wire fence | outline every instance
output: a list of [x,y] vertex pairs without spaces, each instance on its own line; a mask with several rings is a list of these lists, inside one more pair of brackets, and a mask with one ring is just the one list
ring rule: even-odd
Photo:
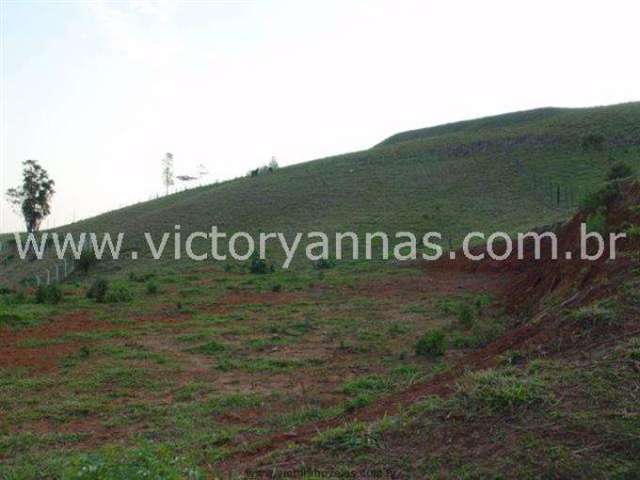
[[549,208],[561,210],[573,209],[578,206],[582,198],[586,192],[582,189],[570,186],[557,181],[545,175],[529,172],[519,158],[512,157],[512,163],[517,173],[523,179],[538,201]]
[[[60,260],[56,260],[54,264],[49,268],[43,269],[40,273],[33,276],[33,282],[35,286],[46,285],[50,285],[53,283],[60,283],[70,276],[76,270],[78,262],[77,258],[64,258]],[[82,252],[86,252],[90,250],[89,244],[83,243]]]
[[[67,257],[60,259],[56,259],[53,263],[43,267],[38,268],[37,273],[29,275],[20,282],[26,285],[40,286],[41,285],[50,285],[54,283],[60,283],[69,277],[77,268],[79,260],[74,257]],[[4,256],[0,261],[4,261],[13,256],[18,254],[17,246],[12,242],[3,240],[0,244],[0,255]],[[90,246],[84,243],[82,252],[90,250]],[[38,260],[39,262],[44,260]]]

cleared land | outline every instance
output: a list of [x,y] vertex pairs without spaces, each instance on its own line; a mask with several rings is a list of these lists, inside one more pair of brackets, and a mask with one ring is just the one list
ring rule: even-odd
[[[640,352],[638,235],[632,234],[617,262],[574,263],[564,262],[447,263],[339,262],[332,268],[314,270],[308,263],[262,275],[248,273],[247,265],[148,262],[101,265],[62,284],[63,300],[57,304],[36,303],[33,288],[6,289],[0,303],[0,478],[266,478],[288,475],[297,478],[531,478],[637,478],[640,474]],[[474,140],[527,138],[517,148],[525,168],[589,189],[597,188],[608,165],[607,155],[636,159],[636,129],[627,123],[640,109],[634,104],[586,111],[545,110],[409,133],[410,139],[392,139],[369,151],[284,169],[273,175],[209,186],[93,219],[94,226],[135,232],[144,227],[159,230],[178,221],[194,228],[221,220],[235,229],[251,224],[257,231],[290,228],[432,229],[452,223],[486,230],[501,227],[510,232],[569,215],[566,210],[544,207],[544,200],[522,180],[509,155],[497,156]],[[631,180],[616,185],[615,194],[590,207],[560,229],[561,248],[575,251],[577,226],[583,220],[607,230],[636,232],[640,227],[640,184]],[[100,304],[85,295],[97,275],[105,276],[119,296]],[[607,135],[608,148],[602,151],[585,150],[578,134],[595,126]],[[428,150],[446,148],[427,173],[417,177]],[[398,189],[384,199],[377,199],[375,178]],[[435,209],[432,191],[438,192],[451,203]],[[24,269],[9,259],[4,272],[15,276]],[[342,170],[360,178],[356,183],[334,173]],[[383,152],[404,152],[394,160]],[[470,155],[454,153],[477,148]]]

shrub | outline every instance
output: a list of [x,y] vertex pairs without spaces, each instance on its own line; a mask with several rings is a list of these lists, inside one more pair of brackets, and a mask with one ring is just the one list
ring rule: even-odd
[[90,299],[94,299],[98,303],[104,303],[109,286],[108,282],[104,279],[98,278],[93,283],[86,293],[86,297]]
[[77,262],[77,265],[81,272],[86,275],[89,271],[98,261],[93,250],[86,250],[81,253],[80,257]]
[[462,304],[459,309],[457,313],[457,318],[459,322],[463,327],[468,329],[472,327],[474,323],[474,314],[473,310],[469,304]]
[[313,442],[321,448],[330,450],[345,451],[356,450],[376,446],[377,444],[377,439],[367,427],[364,423],[347,423],[341,426],[321,432],[313,438]]
[[605,209],[601,207],[587,217],[586,222],[586,226],[587,232],[597,232],[602,234],[606,234],[607,230],[607,222]]
[[62,291],[58,285],[53,284],[51,285],[40,285],[36,290],[35,295],[35,299],[36,303],[41,304],[49,304],[54,305],[59,303],[62,301],[63,295]]
[[200,353],[206,355],[215,355],[222,352],[226,350],[225,345],[214,340],[199,346],[191,349],[190,351],[196,353]]
[[155,277],[155,274],[151,273],[139,274],[134,273],[136,272],[130,272],[129,276],[129,280],[133,282],[142,283],[148,282],[150,280]]
[[583,198],[581,202],[581,207],[585,210],[590,211],[594,211],[602,207],[608,208],[620,195],[620,190],[619,185],[615,182],[610,182],[600,189],[600,190],[590,193]]
[[483,294],[478,294],[474,299],[474,303],[479,313],[482,311],[483,307],[490,305],[492,300],[490,295],[486,293],[481,293]]
[[601,326],[609,326],[614,325],[620,321],[614,310],[603,303],[597,303],[593,305],[583,307],[574,312],[573,317],[580,325],[583,329],[592,329]]
[[317,270],[328,269],[332,268],[335,266],[335,262],[328,259],[320,259],[314,263],[314,268],[319,269]]
[[250,268],[250,272],[253,274],[262,274],[273,273],[274,269],[273,265],[268,265],[267,261],[256,256],[251,259]]
[[475,322],[471,331],[472,334],[470,339],[468,339],[468,346],[476,348],[484,346],[497,339],[502,333],[504,329],[502,323],[498,320],[493,319],[480,322]]
[[23,291],[19,291],[14,293],[2,294],[3,303],[8,306],[12,306],[19,305],[26,303],[27,301],[25,293]]
[[106,294],[105,299],[106,303],[125,303],[130,301],[133,299],[133,295],[129,287],[126,283],[118,282],[111,285]]
[[447,342],[445,333],[439,329],[434,329],[424,334],[418,341],[415,347],[416,355],[430,357],[443,356],[447,349]]
[[158,293],[159,288],[157,282],[153,279],[148,279],[145,285],[146,293],[152,295]]
[[634,171],[631,166],[624,162],[620,161],[611,166],[607,174],[606,180],[610,181],[620,179],[627,178],[633,175]]

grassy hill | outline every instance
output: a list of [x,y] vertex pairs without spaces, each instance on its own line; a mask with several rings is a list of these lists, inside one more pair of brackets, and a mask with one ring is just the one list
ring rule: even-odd
[[[189,262],[152,265],[147,261],[100,265],[114,274],[97,282],[93,274],[44,289],[0,289],[0,479],[142,478],[639,478],[640,269],[640,184],[637,178],[614,182],[559,230],[559,252],[572,251],[572,259],[532,261],[532,247],[521,261],[513,257],[497,266],[495,262],[339,263],[328,269],[294,268],[256,276],[233,264],[230,270]],[[446,127],[365,151],[285,168],[271,175],[212,185],[116,211],[67,227],[73,231],[161,232],[180,222],[183,233],[217,224],[226,230],[329,230],[518,229],[567,217],[573,208],[570,194],[557,205],[557,187],[578,194],[599,185],[612,156],[638,165],[638,104],[596,109],[513,115]],[[577,261],[579,223],[596,218],[602,231],[630,232],[615,262],[606,255],[596,262]],[[19,263],[4,255],[3,273],[9,279],[37,268],[40,262]],[[582,147],[589,133],[602,135],[607,145]]]
[[[391,234],[398,231],[410,231],[421,234],[427,231],[440,231],[455,244],[470,230],[515,232],[566,218],[584,193],[598,185],[613,159],[624,160],[640,168],[640,102],[606,107],[582,109],[542,109],[508,114],[400,133],[367,150],[312,161],[280,169],[273,174],[237,179],[194,189],[107,213],[60,229],[75,232],[126,232],[125,249],[140,249],[144,257],[143,232],[150,232],[159,237],[162,232],[172,232],[175,224],[181,224],[183,234],[193,231],[209,231],[212,224],[227,232],[246,231],[254,234],[260,231],[304,232],[319,230],[329,234],[336,231],[385,231]],[[6,261],[0,276],[14,276],[32,268]],[[600,148],[583,146],[584,138],[590,134],[601,135],[604,141]]]

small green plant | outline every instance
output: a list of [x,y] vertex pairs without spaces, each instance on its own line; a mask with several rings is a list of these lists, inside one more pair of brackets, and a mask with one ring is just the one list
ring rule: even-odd
[[250,268],[250,273],[255,274],[262,274],[273,273],[274,269],[273,265],[269,265],[266,260],[260,258],[255,256],[251,259]]
[[331,260],[322,258],[324,259],[320,259],[314,263],[314,268],[319,270],[330,269],[334,267],[335,266],[335,262]]
[[123,282],[114,282],[108,289],[104,300],[108,303],[125,303],[131,301],[133,298],[133,294],[127,284]]
[[606,234],[608,229],[607,226],[606,212],[603,207],[599,207],[596,211],[592,213],[587,217],[586,224],[586,228],[588,232],[597,232],[601,234]]
[[467,374],[457,385],[457,392],[465,410],[472,412],[486,409],[493,413],[498,413],[506,411],[512,411],[518,408],[534,405],[548,400],[544,386],[540,381],[534,378],[516,376],[516,372],[509,368],[501,370],[491,369]]
[[468,329],[472,327],[474,323],[474,312],[471,305],[465,303],[461,305],[457,313],[457,317],[458,321],[463,328]]
[[85,250],[81,252],[80,257],[77,261],[77,265],[79,270],[84,274],[88,274],[89,270],[98,263],[98,259],[97,259],[94,250]]
[[151,279],[147,280],[145,285],[145,289],[147,294],[152,295],[157,294],[159,290],[158,284],[155,280],[151,278]]
[[62,478],[66,479],[119,480],[145,478],[175,480],[181,479],[190,480],[198,480],[204,477],[198,468],[183,457],[176,454],[175,447],[170,445],[156,445],[150,442],[145,442],[138,446],[126,448],[118,446],[107,446],[94,453],[86,453],[76,454],[66,461]]
[[41,285],[36,289],[35,294],[35,302],[39,304],[49,304],[53,305],[57,304],[61,302],[63,298],[63,294],[61,288],[55,284],[50,285]]
[[194,353],[200,353],[206,355],[210,355],[212,356],[226,350],[226,346],[216,341],[211,341],[204,344],[189,350]]
[[601,326],[609,326],[614,325],[620,321],[614,310],[608,305],[604,303],[597,303],[592,305],[583,307],[573,313],[573,318],[585,329],[592,329]]
[[94,300],[98,303],[104,303],[106,298],[107,290],[108,292],[109,286],[107,280],[101,278],[97,278],[92,284],[86,293],[86,297]]
[[425,333],[418,341],[415,347],[415,351],[417,356],[436,357],[441,356],[445,354],[447,349],[447,339],[445,333],[439,329],[435,329]]
[[321,432],[313,438],[313,442],[320,447],[325,449],[342,451],[357,450],[375,446],[377,445],[377,438],[372,433],[366,424],[356,422],[354,423],[349,423],[339,427]]
[[582,209],[593,212],[601,207],[608,208],[614,201],[620,197],[620,188],[617,182],[608,182],[605,186],[598,190],[587,195],[582,199],[581,204]]
[[151,280],[155,277],[155,274],[153,273],[136,274],[135,272],[130,272],[129,276],[129,280],[133,282],[140,283],[145,283]]
[[490,305],[492,300],[490,295],[486,293],[481,293],[483,294],[478,294],[474,299],[474,304],[478,311],[478,313],[481,313],[483,308]]
[[21,305],[27,303],[27,298],[24,291],[18,291],[13,294],[10,290],[9,293],[0,294],[2,298],[3,303],[8,306],[12,306]]

